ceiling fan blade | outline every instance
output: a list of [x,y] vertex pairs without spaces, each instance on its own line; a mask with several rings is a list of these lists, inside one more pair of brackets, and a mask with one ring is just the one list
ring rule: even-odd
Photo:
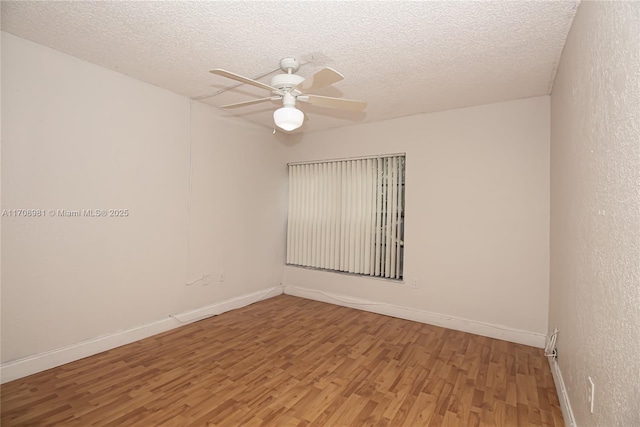
[[276,88],[260,82],[252,79],[247,78],[231,72],[225,70],[219,69],[210,70],[210,73],[218,75],[257,87],[282,94],[280,90]]
[[352,100],[348,99],[330,97],[315,95],[305,95],[303,96],[298,96],[297,99],[308,103],[325,107],[349,110],[358,112],[362,111],[367,107],[367,103],[363,101]]
[[229,104],[221,106],[221,108],[233,108],[251,105],[267,101],[282,99],[282,97],[278,96],[274,97],[271,97],[263,98],[247,101],[237,103]]
[[316,90],[342,80],[345,77],[339,73],[331,68],[323,68],[306,79],[300,83],[294,88],[304,93],[305,92]]

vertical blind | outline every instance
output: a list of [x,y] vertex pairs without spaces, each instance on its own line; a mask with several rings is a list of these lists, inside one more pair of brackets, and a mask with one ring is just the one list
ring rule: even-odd
[[402,279],[404,252],[403,235],[404,229],[405,155],[289,165],[288,231],[287,236],[287,264],[397,279]]

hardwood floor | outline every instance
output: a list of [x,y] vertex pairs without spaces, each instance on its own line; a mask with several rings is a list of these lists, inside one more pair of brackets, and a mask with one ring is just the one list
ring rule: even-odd
[[355,425],[406,426],[563,426],[562,417],[548,362],[540,349],[290,296],[283,295],[6,384],[1,387],[1,426],[39,425],[118,426],[348,426]]

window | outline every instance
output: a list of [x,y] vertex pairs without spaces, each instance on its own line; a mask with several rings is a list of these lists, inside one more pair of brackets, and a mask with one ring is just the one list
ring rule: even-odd
[[309,163],[289,164],[288,230],[287,235],[287,264],[397,279],[403,279],[404,241],[405,155],[390,155],[378,157]]

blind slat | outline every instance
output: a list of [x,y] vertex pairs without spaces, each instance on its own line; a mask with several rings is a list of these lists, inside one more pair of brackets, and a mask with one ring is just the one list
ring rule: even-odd
[[338,171],[338,164],[332,162],[332,185],[334,201],[332,203],[332,224],[331,247],[331,262],[329,266],[330,269],[338,269],[339,252],[338,247],[338,239],[339,223],[338,219],[339,211],[339,203],[341,196],[339,190],[340,185]]
[[382,184],[383,178],[383,166],[384,162],[383,159],[377,159],[377,189],[376,212],[376,225],[375,229],[376,243],[375,266],[375,275],[380,276],[383,272],[381,268],[382,264],[381,262],[382,252],[382,206],[383,188]]
[[312,198],[311,221],[310,225],[311,231],[311,254],[310,265],[317,268],[317,257],[318,253],[317,248],[317,232],[319,215],[318,214],[319,203],[318,198],[318,174],[319,164],[313,164],[310,177],[312,185],[311,198]]
[[304,265],[308,266],[312,265],[312,246],[313,236],[312,221],[313,199],[313,183],[311,179],[312,165],[308,165],[305,169],[305,179],[307,190],[304,196],[305,200],[305,222],[304,226],[305,230],[305,256]]
[[398,161],[398,167],[397,192],[398,196],[396,204],[397,208],[397,218],[396,239],[397,243],[396,256],[396,278],[402,277],[402,263],[403,241],[402,231],[403,229],[403,213],[404,209],[403,188],[404,175],[403,172],[404,168],[402,163],[403,159],[399,157]]
[[324,265],[324,244],[325,238],[324,236],[326,224],[325,210],[326,208],[326,196],[325,183],[326,181],[324,168],[324,164],[318,164],[318,207],[317,250],[318,251],[317,258],[318,267]]
[[363,265],[362,274],[370,274],[371,266],[371,238],[372,230],[371,232],[372,194],[372,167],[373,163],[371,158],[365,161],[365,171],[364,173],[365,177],[363,187],[363,192],[365,196],[364,202],[363,221],[363,232],[364,236],[363,245]]
[[396,237],[397,215],[397,171],[396,158],[391,158],[391,177],[390,182],[391,190],[391,217],[390,238],[391,243],[390,248],[390,267],[389,271],[390,273],[389,277],[395,278],[396,272],[396,247],[397,241]]
[[303,208],[304,210],[302,194],[304,185],[301,167],[296,167],[295,177],[298,182],[296,185],[296,193],[298,202],[293,205],[296,205],[295,211],[296,219],[296,247],[295,251],[296,257],[296,263],[301,264],[303,260],[303,249],[304,238],[302,228],[303,230]]
[[341,249],[340,254],[340,271],[347,271],[348,267],[348,252],[347,237],[349,228],[348,225],[349,194],[347,184],[347,176],[348,171],[347,162],[341,162],[341,181],[342,195],[341,218],[341,222],[340,245]]
[[354,215],[354,230],[353,263],[353,273],[361,273],[361,253],[362,247],[361,243],[362,237],[362,229],[361,225],[362,211],[362,160],[355,160],[355,167],[356,165],[354,181],[355,186],[354,197],[355,204]]

